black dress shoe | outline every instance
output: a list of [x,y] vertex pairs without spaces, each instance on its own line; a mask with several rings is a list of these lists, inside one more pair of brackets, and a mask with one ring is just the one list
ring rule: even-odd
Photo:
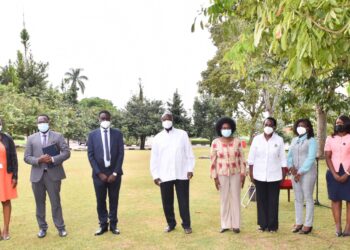
[[174,228],[176,227],[173,227],[167,226],[164,230],[164,232],[168,233],[176,229]]
[[192,229],[190,228],[185,228],[184,230],[185,234],[191,234],[192,233]]
[[258,231],[261,232],[263,232],[267,230],[267,229],[260,226],[259,228],[258,226]]
[[226,228],[222,228],[220,231],[220,233],[224,233],[225,232],[230,230]]
[[46,235],[46,230],[42,229],[41,228],[37,235],[39,239],[40,238],[44,238]]
[[233,232],[237,234],[240,233],[240,229],[238,228],[233,228]]
[[95,233],[95,236],[98,236],[103,234],[108,231],[108,228],[107,227],[103,228],[100,227]]
[[62,237],[66,237],[67,235],[67,233],[65,229],[62,229],[58,231],[59,236]]
[[117,235],[121,234],[120,233],[119,229],[115,228],[112,229],[111,227],[110,231],[114,234]]

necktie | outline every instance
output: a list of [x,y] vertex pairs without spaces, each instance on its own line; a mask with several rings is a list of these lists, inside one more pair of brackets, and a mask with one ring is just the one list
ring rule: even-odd
[[45,147],[47,144],[47,134],[43,134],[43,141],[42,145]]
[[106,160],[109,161],[110,161],[110,153],[108,141],[108,130],[106,129],[105,128],[104,133],[105,146],[105,150]]

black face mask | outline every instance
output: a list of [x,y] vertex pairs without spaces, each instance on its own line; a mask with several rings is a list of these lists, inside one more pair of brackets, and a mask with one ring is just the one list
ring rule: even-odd
[[335,132],[339,132],[340,133],[345,132],[345,126],[343,125],[336,125],[334,130]]

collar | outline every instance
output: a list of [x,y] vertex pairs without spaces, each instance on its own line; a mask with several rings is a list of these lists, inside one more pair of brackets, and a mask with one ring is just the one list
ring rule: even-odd
[[164,127],[164,131],[168,133],[171,133],[169,132],[173,131],[173,127],[172,127],[168,129],[165,129]]
[[306,133],[300,137],[298,137],[297,141],[299,142],[303,142],[306,138],[307,140],[307,133]]
[[45,135],[49,135],[50,130],[49,130],[45,133],[41,133],[43,132],[39,131],[41,137],[42,136],[45,134]]
[[107,130],[107,132],[110,132],[110,127],[106,129],[101,127],[100,128],[101,132],[105,132],[103,131]]

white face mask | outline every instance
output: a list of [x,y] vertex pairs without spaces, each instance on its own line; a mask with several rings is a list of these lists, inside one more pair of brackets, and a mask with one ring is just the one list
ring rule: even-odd
[[39,123],[38,125],[37,123],[38,129],[39,131],[43,133],[46,133],[49,129],[49,124],[47,123]]
[[227,138],[231,136],[232,132],[232,130],[230,129],[221,129],[221,132],[222,136]]
[[267,126],[265,127],[264,128],[264,133],[268,135],[272,134],[274,131],[272,127]]
[[110,127],[111,123],[112,122],[108,121],[105,120],[101,122],[100,125],[102,128],[107,129]]
[[306,132],[306,128],[300,126],[298,127],[297,128],[297,133],[300,135],[304,135]]
[[169,120],[166,120],[162,122],[162,124],[163,128],[168,129],[169,129],[173,126],[173,122]]

